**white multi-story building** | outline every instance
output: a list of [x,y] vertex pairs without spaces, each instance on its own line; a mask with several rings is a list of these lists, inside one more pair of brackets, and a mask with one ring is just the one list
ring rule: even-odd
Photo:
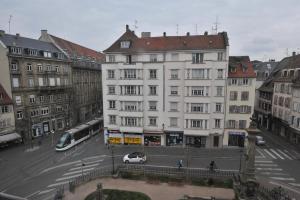
[[126,25],[126,32],[106,50],[106,62],[102,67],[104,124],[105,132],[105,140],[112,143],[156,145],[189,145],[205,147],[218,147],[222,146],[224,127],[224,106],[226,94],[225,90],[228,64],[228,50],[229,46],[226,32],[215,35],[192,35],[188,33],[184,36],[169,36],[151,37],[149,33],[142,33],[142,37],[138,37]]
[[244,146],[245,135],[247,137],[247,132],[245,129],[249,127],[250,123],[250,118],[254,111],[255,95],[256,76],[254,71],[253,66],[248,56],[229,56],[229,65],[227,85],[226,115],[226,128],[224,132],[223,146]]

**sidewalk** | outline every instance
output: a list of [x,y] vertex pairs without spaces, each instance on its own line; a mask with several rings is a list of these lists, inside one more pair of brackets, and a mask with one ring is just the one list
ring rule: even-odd
[[218,188],[210,187],[204,187],[188,185],[176,186],[171,186],[166,183],[155,184],[151,184],[144,181],[140,181],[120,179],[105,178],[101,179],[98,179],[87,183],[76,188],[74,193],[70,193],[69,191],[65,191],[65,200],[83,200],[89,194],[95,191],[98,183],[102,183],[104,189],[117,189],[131,191],[136,191],[144,193],[149,196],[153,200],[177,200],[183,197],[185,194],[194,197],[210,197],[212,196],[218,198],[232,200],[234,199],[234,191],[231,189]]

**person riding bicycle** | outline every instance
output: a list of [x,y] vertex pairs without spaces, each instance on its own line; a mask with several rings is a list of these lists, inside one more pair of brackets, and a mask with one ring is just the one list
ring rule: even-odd
[[215,161],[212,160],[210,163],[209,168],[210,171],[214,171],[216,167]]

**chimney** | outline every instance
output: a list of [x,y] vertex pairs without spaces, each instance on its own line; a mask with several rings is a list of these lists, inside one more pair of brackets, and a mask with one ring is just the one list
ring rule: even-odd
[[292,56],[296,56],[296,52],[294,52],[296,51],[292,52]]
[[19,38],[20,36],[20,34],[18,33],[16,33],[16,38]]
[[41,31],[41,36],[44,37],[48,35],[47,31],[48,30],[44,29],[42,30]]
[[129,29],[129,25],[127,23],[126,25],[126,31],[130,30]]
[[189,36],[190,36],[190,32],[187,32],[186,35]]
[[142,32],[141,35],[142,38],[149,37],[151,37],[151,32]]
[[163,32],[163,36],[166,37],[166,32]]
[[208,34],[207,30],[206,32],[205,30],[204,35],[207,36]]
[[0,36],[4,35],[5,33],[5,31],[4,30],[0,30]]

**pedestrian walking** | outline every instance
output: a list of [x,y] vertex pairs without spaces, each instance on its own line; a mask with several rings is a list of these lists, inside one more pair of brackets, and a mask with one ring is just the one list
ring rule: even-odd
[[213,172],[215,168],[215,161],[212,160],[210,163],[209,168],[210,171]]
[[182,160],[178,160],[177,163],[178,169],[181,169],[183,162]]

